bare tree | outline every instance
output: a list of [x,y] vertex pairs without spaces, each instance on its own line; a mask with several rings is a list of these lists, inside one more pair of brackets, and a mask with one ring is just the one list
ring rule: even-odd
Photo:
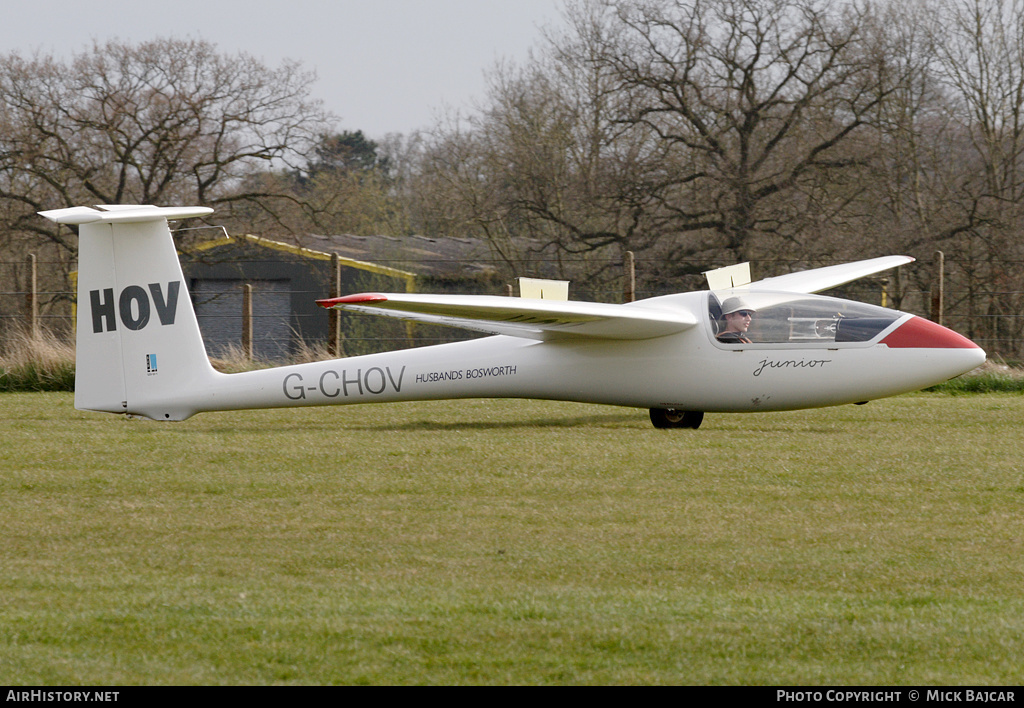
[[[566,4],[567,31],[552,36],[525,68],[502,66],[494,72],[486,107],[459,123],[458,131],[442,132],[427,151],[445,155],[436,173],[453,188],[449,202],[473,215],[472,225],[490,238],[536,237],[578,260],[599,254],[603,263],[627,250],[642,252],[647,274],[676,280],[706,268],[712,261],[786,255],[792,258],[837,253],[844,245],[828,228],[841,220],[855,194],[848,177],[867,167],[874,144],[865,140],[879,109],[897,82],[877,38],[878,26],[867,9],[815,0],[630,0],[580,0]],[[595,275],[595,264],[583,263],[589,275]]]
[[65,62],[48,55],[26,58],[14,52],[0,58],[0,120],[5,128],[0,136],[0,210],[7,232],[31,234],[73,251],[76,245],[33,214],[38,210],[82,204],[125,203],[194,203],[220,207],[220,219],[230,218],[233,205],[246,204],[273,211],[276,200],[296,200],[274,180],[252,179],[254,173],[298,168],[333,119],[309,93],[314,76],[290,61],[273,70],[250,56],[220,54],[212,43],[198,40],[161,39],[134,45],[115,41],[96,45]]
[[807,224],[800,214],[812,203],[792,199],[824,176],[862,164],[864,156],[852,146],[853,139],[870,125],[874,111],[894,85],[879,59],[864,9],[815,0],[699,0],[613,3],[627,31],[623,43],[609,46],[605,58],[634,97],[632,108],[621,120],[648,126],[673,151],[673,174],[660,189],[661,204],[674,215],[678,232],[717,233],[719,247],[745,260],[765,253],[773,239],[797,236]]
[[956,189],[949,200],[962,215],[958,223],[937,238],[937,244],[950,251],[961,266],[966,309],[970,315],[969,334],[990,340],[989,347],[1011,355],[1020,355],[1024,321],[1019,315],[1024,302],[1019,292],[1024,288],[1021,266],[1024,261],[1024,244],[1019,235],[1024,223],[1024,0],[946,0],[937,6],[938,21],[929,25],[938,60],[936,72],[944,90],[943,116],[956,128],[958,159],[952,163]]
[[454,119],[429,138],[422,175],[446,199],[432,202],[446,207],[434,222],[486,237],[504,259],[521,263],[542,251],[559,276],[602,289],[613,297],[622,293],[619,285],[603,287],[600,282],[621,277],[617,266],[606,277],[602,272],[612,259],[621,260],[624,251],[647,248],[658,238],[657,210],[650,187],[661,180],[663,149],[645,126],[627,126],[616,121],[627,99],[608,67],[600,61],[600,53],[616,29],[613,16],[595,3],[575,3],[567,6],[568,31],[551,36],[523,68],[502,63],[491,72],[487,105],[479,113]]

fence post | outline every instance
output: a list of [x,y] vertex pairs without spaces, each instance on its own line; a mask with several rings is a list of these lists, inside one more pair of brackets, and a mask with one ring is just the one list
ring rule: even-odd
[[939,324],[943,324],[944,296],[944,253],[941,251],[936,251],[936,263],[937,267],[935,287],[932,292],[931,303],[931,320]]
[[[333,308],[328,311],[328,340],[327,345],[329,356],[336,358],[341,357],[341,311]],[[330,298],[336,298],[341,296],[341,262],[337,253],[331,253],[331,269]]]
[[242,347],[243,353],[248,361],[252,361],[253,357],[253,336],[252,285],[246,282],[243,286],[242,338]]
[[513,297],[513,286],[510,284],[505,284],[503,290],[504,290],[503,294],[507,297]]
[[891,295],[892,307],[895,309],[902,309],[904,295],[905,293],[903,281],[903,269],[897,267],[893,272],[894,287]]
[[624,302],[631,302],[635,301],[636,278],[635,277],[635,259],[633,251],[626,251],[624,255],[624,275],[625,285],[623,298]]
[[28,258],[28,279],[26,296],[26,324],[29,335],[33,339],[38,338],[39,334],[38,313],[38,293],[37,270],[37,259],[36,254],[30,254]]

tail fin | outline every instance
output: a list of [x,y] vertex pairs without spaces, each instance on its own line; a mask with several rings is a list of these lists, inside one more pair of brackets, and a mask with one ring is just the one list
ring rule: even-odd
[[79,226],[79,258],[75,405],[78,409],[123,413],[141,413],[177,421],[192,414],[185,395],[212,381],[213,375],[168,225],[168,220],[203,216],[213,211],[203,207],[118,206],[80,207],[39,212],[54,222]]

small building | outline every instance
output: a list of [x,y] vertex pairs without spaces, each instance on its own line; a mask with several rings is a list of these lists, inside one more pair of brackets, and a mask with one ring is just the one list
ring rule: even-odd
[[[502,288],[486,243],[472,239],[433,239],[417,236],[401,237],[340,235],[303,237],[300,242],[290,243],[253,236],[225,237],[198,244],[181,254],[181,262],[209,355],[218,358],[242,347],[244,285],[252,286],[252,347],[256,359],[277,360],[294,356],[306,346],[328,342],[331,313],[315,305],[316,299],[367,291],[398,292],[468,292],[497,294]],[[338,312],[342,354],[353,355],[442,340],[453,340],[465,336],[455,329],[417,325],[414,329],[394,319]]]

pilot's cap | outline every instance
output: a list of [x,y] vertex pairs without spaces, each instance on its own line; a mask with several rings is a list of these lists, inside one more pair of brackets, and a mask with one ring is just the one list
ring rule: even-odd
[[756,309],[750,306],[740,297],[729,297],[722,303],[722,316],[734,313],[738,311],[744,310],[752,312],[756,312]]

